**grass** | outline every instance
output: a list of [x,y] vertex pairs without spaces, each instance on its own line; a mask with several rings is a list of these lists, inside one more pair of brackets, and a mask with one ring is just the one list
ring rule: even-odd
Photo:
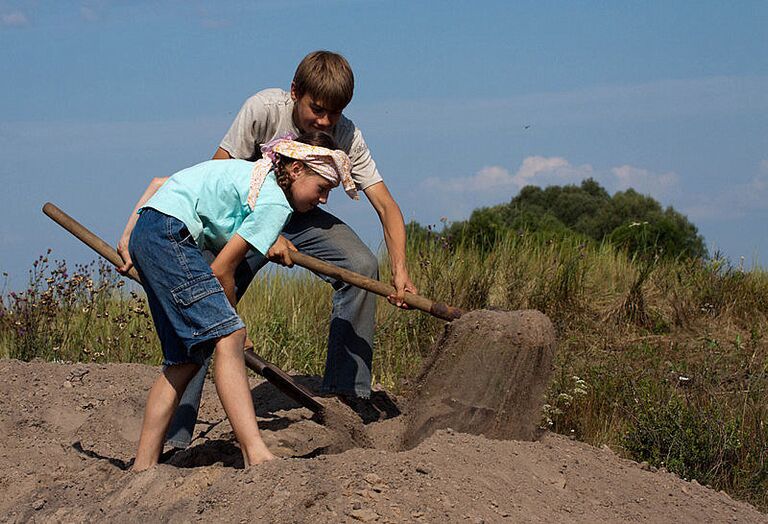
[[123,292],[124,283],[114,271],[103,262],[76,266],[71,272],[64,261],[50,262],[50,251],[33,262],[27,289],[19,293],[12,292],[2,298],[0,305],[0,356],[29,360],[36,358],[51,360],[109,362],[143,362],[155,364],[161,362],[153,326],[144,297],[136,292]]
[[[555,373],[547,397],[541,424],[594,445],[608,444],[628,458],[651,463],[726,492],[768,510],[768,322],[768,274],[759,268],[744,272],[716,256],[709,260],[634,259],[606,244],[587,243],[573,238],[548,239],[528,234],[511,234],[501,238],[492,252],[483,252],[470,246],[451,246],[438,234],[412,241],[408,245],[411,274],[423,295],[463,308],[538,309],[549,315],[557,329],[559,344]],[[79,267],[69,275],[62,263],[50,265],[42,256],[30,272],[30,288],[22,293],[4,295],[0,312],[0,355],[12,358],[159,363],[160,354],[142,298],[123,291],[117,278],[106,266]],[[306,272],[276,272],[256,279],[238,308],[261,355],[286,369],[315,375],[323,372],[330,307],[330,287]],[[373,380],[397,391],[404,379],[414,376],[444,325],[424,313],[399,311],[381,299],[378,310]],[[390,274],[383,260],[380,274]]]

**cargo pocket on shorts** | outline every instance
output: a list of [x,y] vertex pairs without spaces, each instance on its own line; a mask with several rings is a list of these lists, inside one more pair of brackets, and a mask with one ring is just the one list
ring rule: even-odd
[[192,332],[193,336],[203,336],[223,325],[232,323],[238,319],[237,314],[230,304],[221,285],[213,274],[199,276],[184,284],[172,290],[173,297]]

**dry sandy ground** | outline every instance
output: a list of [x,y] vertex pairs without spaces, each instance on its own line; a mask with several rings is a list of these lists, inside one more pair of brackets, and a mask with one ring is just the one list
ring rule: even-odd
[[[376,403],[389,418],[364,425],[358,422],[352,439],[345,429],[312,418],[310,411],[291,402],[269,384],[252,378],[253,395],[265,441],[281,459],[245,470],[229,426],[211,383],[207,384],[194,444],[154,469],[136,475],[121,468],[134,454],[146,394],[159,368],[131,364],[92,365],[1,360],[0,431],[3,445],[0,454],[0,522],[162,521],[267,522],[671,522],[768,522],[768,517],[752,507],[692,482],[620,458],[607,449],[599,449],[550,433],[535,441],[497,440],[443,428],[408,450],[402,445],[409,421],[409,403],[380,391]],[[318,385],[316,377],[298,377],[308,388]],[[325,402],[335,411],[349,409],[334,400]]]

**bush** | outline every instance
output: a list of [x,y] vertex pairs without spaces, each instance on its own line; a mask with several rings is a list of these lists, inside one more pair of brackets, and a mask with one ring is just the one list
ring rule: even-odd
[[695,479],[706,485],[725,482],[732,485],[734,481],[733,476],[738,469],[740,456],[743,451],[743,445],[739,437],[740,420],[722,411],[716,402],[697,403],[673,393],[666,399],[655,398],[651,395],[643,395],[642,390],[648,388],[648,384],[640,384],[637,389],[641,391],[629,427],[622,441],[626,449],[636,461],[646,461],[652,465],[664,467],[688,479]]

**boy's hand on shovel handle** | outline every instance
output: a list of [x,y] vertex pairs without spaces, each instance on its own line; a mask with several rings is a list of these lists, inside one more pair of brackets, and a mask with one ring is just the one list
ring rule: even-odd
[[408,292],[416,295],[418,292],[416,287],[407,275],[393,275],[392,284],[395,289],[395,293],[388,296],[387,299],[391,304],[403,309],[411,309],[404,300],[405,292]]

